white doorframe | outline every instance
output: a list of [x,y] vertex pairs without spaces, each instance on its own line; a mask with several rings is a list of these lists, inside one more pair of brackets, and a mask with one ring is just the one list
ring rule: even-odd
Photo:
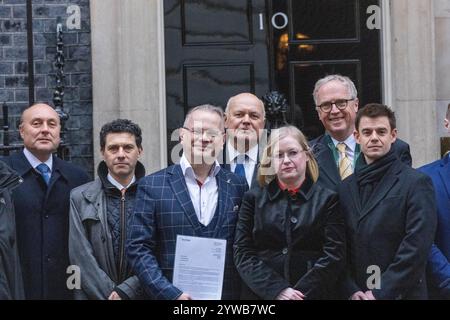
[[381,38],[381,48],[382,52],[381,56],[382,74],[382,99],[383,103],[394,109],[396,108],[393,104],[393,92],[392,69],[392,56],[391,37],[390,4],[390,0],[381,0],[381,15],[382,19]]

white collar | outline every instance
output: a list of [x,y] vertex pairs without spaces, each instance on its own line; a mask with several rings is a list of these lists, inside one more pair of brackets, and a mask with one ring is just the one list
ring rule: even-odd
[[120,183],[109,173],[108,172],[107,178],[110,183],[114,185],[117,189],[121,191],[121,190],[125,188],[126,189],[130,187],[136,180],[136,178],[133,174],[133,177],[130,183],[126,186],[124,186]]
[[353,152],[355,151],[356,147],[356,140],[353,134],[352,134],[344,141],[339,141],[335,139],[330,135],[330,136],[335,147],[336,147],[338,143],[342,142]]
[[44,162],[41,161],[35,156],[26,148],[25,149],[24,147],[23,152],[26,158],[30,164],[35,170],[36,168],[36,167],[42,163],[44,163],[49,167],[50,171],[52,171],[53,159],[52,155],[50,154],[49,158]]
[[[196,176],[191,164],[189,162],[183,152],[179,165],[180,164],[184,176],[186,176],[186,172],[188,171],[192,176],[192,177],[196,178]],[[214,165],[213,170],[210,170],[209,175],[211,177],[215,177],[220,170],[221,168],[216,158]]]
[[[241,154],[235,149],[231,143],[227,143],[227,148],[228,160],[231,162],[238,156]],[[257,144],[254,146],[245,153],[252,162],[257,163],[258,155],[258,144]]]

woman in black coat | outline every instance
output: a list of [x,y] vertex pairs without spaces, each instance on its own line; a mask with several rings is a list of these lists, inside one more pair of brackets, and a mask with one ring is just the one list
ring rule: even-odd
[[234,246],[234,257],[236,266],[245,284],[242,294],[243,299],[259,299],[296,300],[333,298],[336,278],[343,272],[345,252],[345,235],[343,218],[339,210],[337,193],[323,188],[316,183],[318,176],[318,167],[304,136],[298,129],[292,126],[286,126],[272,132],[271,138],[264,152],[258,174],[260,187],[254,188],[245,194],[240,210]]

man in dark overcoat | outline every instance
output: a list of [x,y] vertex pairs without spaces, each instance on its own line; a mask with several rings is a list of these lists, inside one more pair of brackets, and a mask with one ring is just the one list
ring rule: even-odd
[[436,208],[434,190],[430,178],[402,163],[391,148],[397,137],[396,123],[394,113],[386,106],[378,104],[369,104],[359,111],[356,118],[355,139],[360,146],[363,157],[360,157],[361,164],[356,167],[356,172],[340,184],[339,193],[343,213],[345,218],[348,248],[347,276],[344,282],[346,297],[356,300],[393,299],[427,299],[427,287],[425,273],[428,254],[432,245],[436,228]]
[[53,108],[46,104],[39,103],[26,108],[21,116],[19,128],[20,133],[25,149],[2,159],[23,178],[23,183],[13,191],[13,197],[15,208],[18,247],[22,270],[26,299],[69,299],[73,296],[67,287],[66,281],[69,276],[66,272],[69,265],[68,248],[69,206],[69,196],[72,189],[89,181],[87,174],[80,168],[53,155],[60,143],[60,118]]

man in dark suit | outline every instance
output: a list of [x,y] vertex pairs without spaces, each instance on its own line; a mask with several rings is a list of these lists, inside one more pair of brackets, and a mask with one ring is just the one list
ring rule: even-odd
[[127,251],[129,262],[147,294],[154,299],[186,300],[192,298],[189,292],[184,292],[172,284],[177,235],[224,239],[226,240],[226,251],[222,299],[235,299],[239,297],[240,289],[240,280],[233,261],[232,247],[239,208],[243,195],[248,189],[245,179],[221,168],[216,158],[224,142],[224,132],[223,113],[220,108],[209,105],[202,105],[190,110],[187,115],[180,136],[183,152],[180,163],[148,176],[139,181],[133,217],[129,229],[130,234],[127,241]]
[[224,159],[224,168],[246,178],[249,188],[257,184],[257,170],[259,162],[259,143],[264,132],[265,120],[265,111],[263,102],[257,97],[250,93],[242,93],[230,98],[227,104],[225,112],[225,125],[227,129],[227,141],[223,151]]
[[[336,189],[339,182],[348,176],[353,173],[358,158],[360,154],[360,147],[356,142],[353,134],[355,126],[355,122],[356,114],[358,110],[359,102],[355,85],[348,77],[339,75],[330,75],[317,81],[314,90],[313,95],[319,117],[326,130],[325,134],[309,142],[318,163],[320,172],[318,182],[329,189]],[[412,162],[408,144],[398,138],[392,147],[401,161],[411,166]]]
[[75,187],[85,183],[89,180],[85,172],[77,167],[52,155],[56,150],[60,142],[60,118],[53,108],[48,105],[39,103],[31,106],[22,113],[19,129],[24,145],[24,150],[2,159],[23,178],[24,182],[12,192],[15,208],[18,245],[22,269],[26,299],[70,299],[72,295],[68,289],[66,283],[67,277],[66,270],[69,265],[68,250],[69,204],[70,191]]
[[429,177],[413,169],[401,162],[391,148],[397,137],[396,123],[394,113],[386,106],[378,104],[369,104],[359,111],[356,118],[356,130],[354,134],[357,142],[361,147],[362,156],[354,174],[340,184],[339,193],[342,211],[345,217],[348,248],[348,257],[347,276],[344,282],[346,296],[356,300],[393,299],[427,299],[427,289],[425,273],[428,254],[432,244],[436,227],[436,211],[433,186]]
[[[429,176],[432,180],[434,186],[436,199],[438,218],[437,229],[436,234],[432,248],[428,258],[428,266],[430,297],[438,299],[450,299],[450,155],[448,152],[443,158],[422,167],[418,170]],[[450,116],[450,105],[449,103],[444,124],[448,132],[450,132],[449,124]]]

